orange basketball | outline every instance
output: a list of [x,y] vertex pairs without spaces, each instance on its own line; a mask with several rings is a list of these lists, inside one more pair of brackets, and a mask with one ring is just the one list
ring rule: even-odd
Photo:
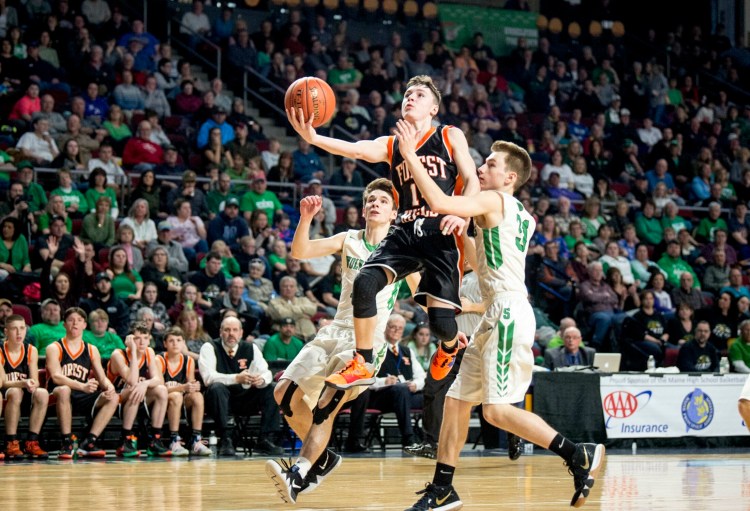
[[302,109],[306,120],[312,115],[314,119],[312,125],[316,128],[321,126],[328,122],[334,113],[336,105],[336,97],[334,92],[330,86],[322,80],[316,77],[303,77],[292,83],[287,90],[285,96],[285,109],[290,110]]

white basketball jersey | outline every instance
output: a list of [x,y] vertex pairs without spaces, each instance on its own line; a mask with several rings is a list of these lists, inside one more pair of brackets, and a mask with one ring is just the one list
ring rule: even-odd
[[[333,322],[337,327],[353,328],[353,308],[351,299],[354,280],[359,271],[376,247],[368,244],[364,237],[365,230],[348,230],[341,253],[342,261],[342,278],[341,291],[338,308]],[[377,315],[378,320],[375,332],[375,339],[383,339],[387,321],[393,309],[402,280],[388,285],[376,295]]]
[[491,228],[483,229],[477,226],[476,247],[478,265],[479,281],[483,297],[488,298],[500,293],[515,292],[526,294],[527,290],[525,284],[525,262],[529,241],[535,230],[536,224],[534,219],[525,209],[522,203],[509,194],[501,192],[496,192],[502,195],[504,204],[503,219],[499,225]]

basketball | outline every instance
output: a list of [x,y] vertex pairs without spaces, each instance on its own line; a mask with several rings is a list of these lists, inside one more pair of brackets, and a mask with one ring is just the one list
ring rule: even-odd
[[285,109],[290,110],[302,109],[306,120],[312,115],[313,119],[312,126],[316,128],[321,126],[328,122],[334,113],[336,105],[336,97],[334,92],[330,86],[324,81],[315,77],[303,77],[292,83],[287,90],[285,96]]

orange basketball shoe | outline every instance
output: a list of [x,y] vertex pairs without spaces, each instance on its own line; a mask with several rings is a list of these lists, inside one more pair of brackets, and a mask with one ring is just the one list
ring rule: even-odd
[[352,387],[357,386],[368,386],[375,383],[374,370],[372,364],[366,363],[363,357],[356,352],[352,360],[348,362],[346,366],[337,372],[326,378],[325,383],[327,386],[335,388],[339,390],[347,390]]
[[12,440],[7,442],[5,453],[7,461],[20,460],[24,458],[24,454],[20,447],[20,442],[17,440]]
[[453,366],[459,349],[459,344],[457,343],[453,352],[451,353],[447,353],[443,350],[442,343],[439,343],[437,350],[431,361],[430,369],[430,373],[433,379],[437,381],[444,379],[448,374]]
[[24,450],[27,456],[32,459],[38,459],[42,460],[48,458],[48,453],[42,449],[39,444],[38,440],[27,440],[25,443]]

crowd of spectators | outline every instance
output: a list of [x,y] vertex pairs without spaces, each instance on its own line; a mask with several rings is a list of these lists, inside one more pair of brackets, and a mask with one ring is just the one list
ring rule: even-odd
[[[530,242],[527,282],[540,324],[537,349],[557,349],[573,337],[598,350],[623,352],[625,369],[643,370],[650,354],[659,365],[679,363],[685,345],[706,344],[702,325],[708,325],[708,345],[730,358],[733,371],[750,372],[750,330],[739,325],[750,316],[749,289],[750,107],[740,79],[747,72],[746,48],[731,46],[719,30],[705,38],[698,28],[649,33],[647,49],[613,38],[578,42],[542,32],[534,49],[522,37],[510,55],[496,55],[479,32],[456,52],[449,50],[437,26],[405,41],[397,30],[382,44],[371,43],[369,35],[348,33],[346,20],[335,21],[323,11],[292,9],[282,21],[272,16],[253,27],[226,6],[211,18],[198,0],[182,16],[185,43],[200,49],[203,35],[225,49],[231,76],[249,66],[283,90],[300,76],[318,75],[332,85],[340,107],[330,123],[356,140],[388,135],[399,117],[404,85],[413,74],[430,74],[444,96],[436,122],[458,125],[465,133],[476,165],[481,165],[494,139],[511,141],[530,151],[535,172],[518,197],[538,221]],[[218,337],[221,320],[230,310],[240,318],[246,339],[265,347],[270,361],[291,358],[335,311],[340,291],[340,262],[333,257],[300,262],[287,253],[297,216],[294,191],[325,196],[323,206],[310,231],[316,237],[359,227],[358,190],[369,179],[356,160],[344,159],[329,170],[316,150],[300,139],[296,148],[283,148],[279,140],[265,138],[263,125],[249,115],[220,78],[200,80],[188,60],[174,58],[171,47],[104,0],[0,2],[0,110],[8,117],[0,136],[4,149],[0,171],[0,283],[15,303],[28,303],[36,320],[27,339],[41,350],[61,336],[61,312],[78,305],[90,315],[87,339],[108,358],[135,320],[150,324],[155,351],[163,351],[162,335],[173,324],[183,328],[188,354],[197,361],[202,345]],[[397,308],[410,318],[407,331],[418,322],[419,312],[404,295]],[[705,89],[696,84],[700,72],[723,78],[724,87]],[[413,345],[422,366],[432,351]],[[559,326],[572,320],[579,330],[566,336]],[[685,364],[693,370],[716,370],[715,364]],[[670,52],[669,65],[658,57]]]

